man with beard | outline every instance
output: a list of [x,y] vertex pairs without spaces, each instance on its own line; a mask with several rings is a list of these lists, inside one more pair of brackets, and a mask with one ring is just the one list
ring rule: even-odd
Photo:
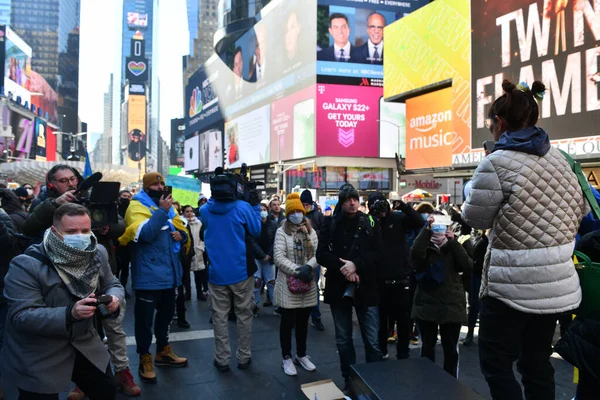
[[[93,320],[94,315],[102,314],[102,318],[113,318],[119,314],[119,305],[123,298],[123,288],[111,273],[106,250],[97,241],[91,230],[91,219],[88,211],[81,205],[67,203],[56,210],[53,215],[53,226],[45,231],[42,243],[31,247],[25,253],[13,259],[6,277],[4,294],[8,305],[7,325],[1,365],[3,379],[17,387],[20,393],[19,399],[58,399],[58,393],[66,390],[72,381],[82,388],[91,400],[115,399],[117,386],[108,369],[110,357],[95,328]],[[106,303],[98,304],[100,297],[107,297]]]
[[23,234],[33,238],[38,242],[42,240],[43,233],[52,225],[53,217],[55,210],[63,204],[72,203],[76,201],[75,191],[82,178],[77,170],[65,164],[58,164],[50,169],[46,176],[46,189],[48,198],[35,207],[23,225]]
[[134,196],[128,207],[125,217],[127,228],[125,233],[119,240],[120,245],[124,246],[131,242],[132,285],[136,295],[135,312],[135,333],[137,352],[140,356],[139,375],[144,382],[155,383],[156,379],[150,348],[152,340],[152,328],[154,322],[154,334],[157,340],[157,353],[154,361],[157,366],[178,367],[187,367],[188,360],[174,354],[168,340],[169,327],[174,314],[177,287],[181,286],[183,272],[179,254],[183,244],[188,251],[190,245],[182,217],[177,214],[173,206],[173,196],[164,193],[165,180],[157,171],[143,175],[143,190]]
[[380,297],[379,316],[379,345],[384,358],[388,358],[387,340],[388,334],[394,330],[394,325],[397,326],[398,339],[396,345],[398,359],[405,359],[409,357],[410,316],[412,303],[410,285],[410,277],[412,273],[412,269],[409,263],[409,249],[407,243],[407,232],[422,228],[424,224],[422,217],[411,207],[402,201],[399,207],[401,212],[392,212],[389,203],[383,194],[375,191],[368,196],[369,213],[380,220],[383,242],[383,256],[377,270],[377,289]]

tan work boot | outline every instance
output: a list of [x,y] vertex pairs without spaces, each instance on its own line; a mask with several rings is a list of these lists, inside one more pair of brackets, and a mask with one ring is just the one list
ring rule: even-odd
[[157,354],[155,360],[155,364],[158,366],[181,367],[187,366],[188,362],[187,358],[178,357],[178,356],[174,354],[169,344],[165,348]]
[[69,394],[67,398],[67,400],[82,400],[86,397],[85,393],[82,392],[80,388],[76,386]]
[[128,396],[133,397],[138,396],[142,393],[140,387],[136,384],[129,368],[123,370],[115,373],[115,378],[117,382],[118,387],[121,389],[122,393]]
[[140,377],[143,382],[150,383],[156,383],[157,378],[153,367],[151,354],[148,353],[140,355],[140,363],[138,371]]

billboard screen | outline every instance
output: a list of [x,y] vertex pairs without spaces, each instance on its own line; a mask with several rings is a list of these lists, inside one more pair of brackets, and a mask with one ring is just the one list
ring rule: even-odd
[[271,124],[270,115],[270,106],[266,105],[261,108],[245,114],[235,119],[225,122],[224,128],[225,132],[226,168],[239,168],[245,162],[248,166],[267,163],[270,161],[270,128]]
[[446,167],[452,165],[452,148],[454,135],[452,117],[452,88],[447,88],[435,92],[408,99],[406,103],[406,169],[412,169]]
[[[472,140],[474,148],[480,148],[483,141],[490,139],[490,131],[484,127],[491,103],[502,94],[501,83],[506,78],[517,84],[522,81],[531,85],[534,80],[541,80],[548,88],[540,105],[540,119],[538,125],[548,130],[551,139],[569,141],[574,138],[598,136],[597,122],[600,117],[600,48],[598,44],[600,37],[600,23],[598,2],[587,1],[553,2],[538,0],[508,0],[500,2],[487,2],[477,1],[472,3],[472,57],[473,75],[472,96],[473,118]],[[597,137],[594,143],[564,149],[576,154],[599,153]]]
[[350,78],[383,78],[384,42],[384,27],[427,4],[429,0],[417,0],[398,2],[378,2],[343,0],[319,0],[317,34],[317,74]]
[[47,125],[45,121],[39,118],[35,118],[35,136],[36,140],[35,153],[35,159],[38,161],[47,161],[47,140],[48,136]]
[[223,123],[217,123],[211,128],[199,134],[199,171],[205,173],[214,171],[218,167],[223,167]]
[[316,153],[315,148],[316,141],[315,120],[315,102],[316,86],[311,86],[274,102],[271,105],[271,132],[270,143],[271,141],[270,157],[271,161],[286,160],[297,158],[313,157]]
[[38,109],[42,109],[43,111],[42,117],[46,118],[48,122],[58,124],[58,94],[39,73],[31,70],[30,78],[31,82],[30,91],[36,95],[31,96],[31,104],[36,106]]
[[31,83],[30,79],[31,71],[31,64],[32,50],[30,46],[26,44],[24,40],[19,37],[10,27],[5,26],[4,36],[5,40],[4,47],[4,81],[5,93],[12,92],[15,99],[19,95],[23,102],[30,102]]
[[187,173],[194,173],[199,171],[200,161],[200,154],[199,150],[200,138],[197,134],[185,140],[184,147],[184,171]]
[[46,161],[56,161],[57,149],[57,139],[52,128],[50,126],[46,126]]
[[171,133],[170,156],[170,165],[182,167],[184,164],[184,153],[185,131],[185,124],[183,119],[171,119]]
[[147,141],[147,126],[146,97],[137,95],[129,95],[128,104],[127,124],[128,140],[127,165],[133,168],[138,169],[143,173],[145,168]]
[[377,121],[379,116],[379,105],[382,89],[378,87],[367,87],[321,84],[317,84],[317,141],[316,152],[318,156],[379,157],[379,125]]
[[129,30],[142,30],[147,29],[148,25],[148,14],[143,14],[135,12],[127,12],[127,22]]

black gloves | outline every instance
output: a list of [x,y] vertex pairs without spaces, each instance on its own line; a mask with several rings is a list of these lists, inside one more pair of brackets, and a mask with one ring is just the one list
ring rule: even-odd
[[296,277],[300,280],[307,283],[312,281],[313,279],[314,281],[314,275],[312,267],[308,265],[304,265],[297,269],[297,273]]

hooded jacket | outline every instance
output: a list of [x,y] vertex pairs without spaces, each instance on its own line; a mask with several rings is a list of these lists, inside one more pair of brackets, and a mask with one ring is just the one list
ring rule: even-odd
[[13,243],[14,229],[13,224],[9,216],[0,207],[0,304],[4,303],[4,297],[3,293],[4,287],[4,278],[8,271],[9,265],[15,254]]
[[209,261],[209,280],[211,284],[221,286],[232,285],[246,280],[251,274],[248,269],[250,263],[256,267],[254,262],[248,262],[251,246],[249,246],[248,236],[259,237],[261,230],[260,205],[252,206],[248,203],[240,200],[229,202],[218,202],[211,198],[200,210],[200,219],[203,225],[205,244]]
[[477,229],[491,229],[489,236],[490,246],[484,261],[480,297],[490,296],[500,300],[518,311],[537,314],[552,314],[565,312],[577,308],[581,300],[579,280],[572,259],[576,234],[582,219],[590,210],[575,175],[566,160],[557,149],[551,148],[548,136],[540,127],[529,127],[520,131],[504,133],[493,149],[493,153],[487,156],[476,169],[472,182],[472,188],[463,208],[462,216],[467,223]]
[[0,195],[2,206],[4,210],[10,217],[13,222],[14,227],[18,232],[22,232],[23,224],[27,220],[28,216],[24,209],[22,204],[18,197],[12,190],[6,189],[0,189]]

